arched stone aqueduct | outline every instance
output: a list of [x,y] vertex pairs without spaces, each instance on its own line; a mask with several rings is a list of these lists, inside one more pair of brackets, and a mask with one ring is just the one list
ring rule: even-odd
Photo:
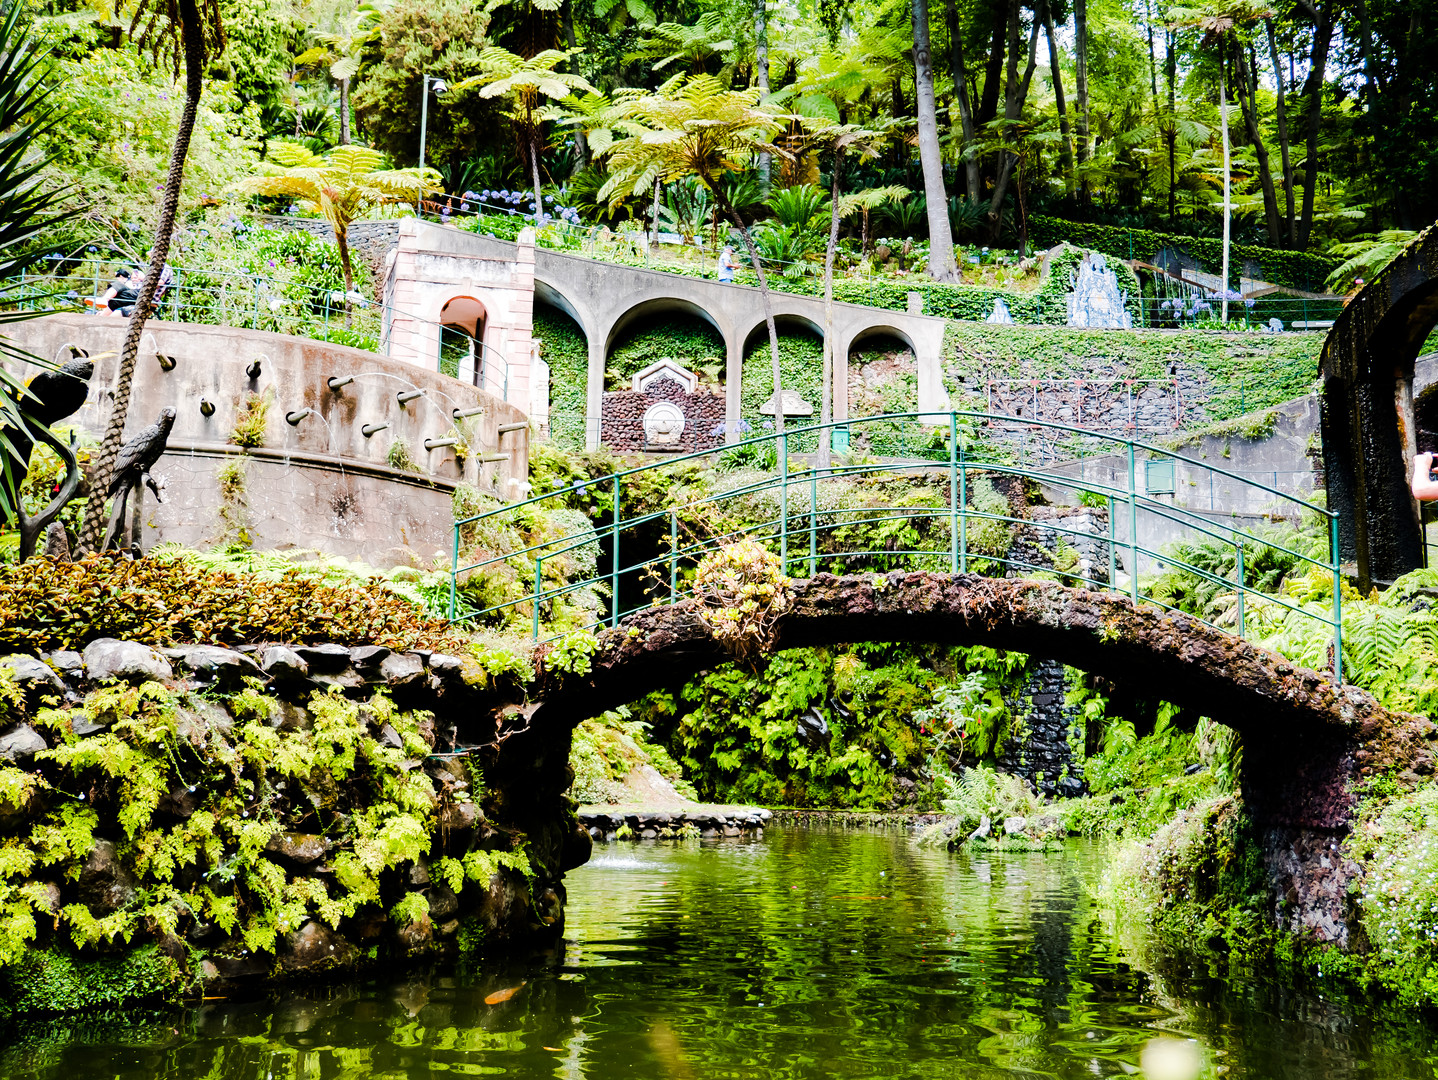
[[[1358,870],[1340,852],[1365,782],[1390,769],[1400,784],[1414,786],[1432,774],[1438,754],[1438,727],[1428,718],[1389,711],[1364,690],[1334,683],[1327,677],[1207,624],[1120,597],[1050,582],[897,570],[886,575],[818,576],[793,585],[789,609],[777,621],[772,649],[873,641],[984,645],[1021,651],[1122,680],[1139,694],[1183,705],[1233,728],[1241,736],[1243,802],[1259,834],[1277,921],[1292,930],[1342,945],[1349,939],[1349,886]],[[689,604],[648,608],[602,634],[588,674],[552,674],[534,691],[539,700],[528,734],[546,746],[567,748],[570,730],[581,720],[676,683],[728,659]]]
[[[439,349],[437,325],[447,304],[463,297],[485,309],[481,342],[484,356],[504,357],[509,373],[503,397],[532,415],[539,395],[534,393],[531,321],[535,302],[546,304],[569,315],[579,327],[588,343],[587,441],[597,445],[606,362],[618,338],[645,317],[678,311],[693,314],[713,326],[725,344],[726,417],[739,420],[742,364],[747,347],[766,332],[764,309],[757,288],[614,264],[536,247],[524,233],[517,244],[408,218],[402,222],[384,297],[396,310],[387,340],[390,356],[433,368]],[[917,410],[946,413],[950,405],[942,384],[941,353],[945,319],[846,303],[834,304],[835,419],[847,417],[847,356],[855,346],[876,335],[901,339],[914,350],[917,368]],[[781,330],[797,325],[824,337],[824,306],[820,298],[771,291],[773,309]],[[400,311],[419,316],[408,320]]]

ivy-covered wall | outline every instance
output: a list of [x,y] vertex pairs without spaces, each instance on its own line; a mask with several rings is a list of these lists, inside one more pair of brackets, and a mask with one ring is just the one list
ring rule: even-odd
[[576,449],[584,447],[584,420],[587,402],[588,356],[586,340],[580,327],[567,315],[553,308],[536,306],[533,315],[533,337],[541,343],[540,356],[550,367],[550,413],[551,437],[561,445]]

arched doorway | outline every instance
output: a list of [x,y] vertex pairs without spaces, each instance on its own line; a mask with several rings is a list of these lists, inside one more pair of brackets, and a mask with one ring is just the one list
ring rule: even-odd
[[439,371],[473,385],[484,387],[490,372],[486,371],[486,349],[483,343],[484,329],[487,313],[483,304],[472,296],[458,296],[446,302],[440,312]]

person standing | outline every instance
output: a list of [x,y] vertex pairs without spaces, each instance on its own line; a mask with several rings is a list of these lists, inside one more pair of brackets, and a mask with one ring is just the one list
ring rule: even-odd
[[722,283],[733,283],[734,275],[739,265],[736,259],[732,245],[725,245],[721,251],[718,260],[718,281]]

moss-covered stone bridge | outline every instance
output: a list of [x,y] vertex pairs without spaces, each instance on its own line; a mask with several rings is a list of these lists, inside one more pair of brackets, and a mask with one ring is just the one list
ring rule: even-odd
[[[985,645],[1022,651],[1118,680],[1139,694],[1187,707],[1235,729],[1242,739],[1242,794],[1262,841],[1278,921],[1328,941],[1346,943],[1349,921],[1345,893],[1355,871],[1338,849],[1355,816],[1363,787],[1381,771],[1410,786],[1432,772],[1438,747],[1438,726],[1427,718],[1388,711],[1367,692],[1291,662],[1273,652],[1185,615],[1133,603],[1128,598],[1044,581],[987,578],[976,575],[896,572],[842,577],[824,574],[791,585],[789,606],[774,625],[774,649],[871,641]],[[602,633],[588,674],[547,674],[530,730],[567,740],[574,723],[729,660],[690,602],[644,610]]]

